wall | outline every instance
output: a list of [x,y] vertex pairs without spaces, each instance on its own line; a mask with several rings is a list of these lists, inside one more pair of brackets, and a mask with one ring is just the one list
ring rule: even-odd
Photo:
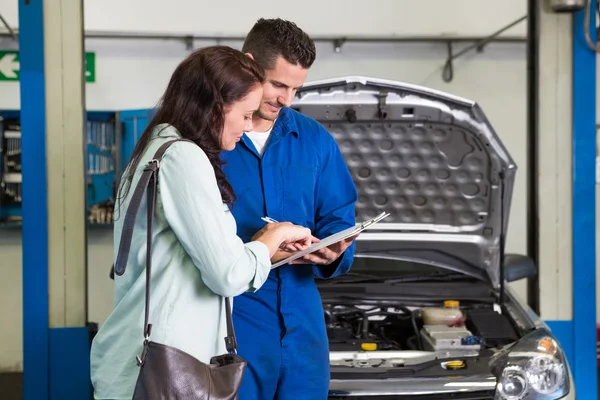
[[[118,2],[112,0],[100,2],[88,0],[86,4],[86,30],[142,31],[242,35],[259,16],[279,16],[291,18],[311,34],[328,35],[348,33],[378,35],[485,35],[525,14],[525,4],[519,0],[496,2],[479,0],[433,1],[379,1],[376,7],[358,7],[359,1],[334,1],[324,2],[305,1],[302,8],[274,13],[260,2],[237,2],[235,7],[241,17],[214,18],[225,13],[219,4],[211,4],[210,13],[205,11],[195,2],[171,1],[168,7],[160,7],[157,0]],[[318,43],[318,59],[308,76],[309,80],[349,74],[367,75],[425,85],[476,100],[480,103],[519,166],[508,235],[507,251],[522,253],[526,251],[525,143],[526,127],[526,68],[524,44],[491,44],[481,53],[470,53],[455,62],[453,82],[445,83],[441,78],[441,68],[445,62],[446,50],[444,44],[345,44],[340,53],[334,53],[331,43]],[[105,40],[86,40],[86,51],[96,51],[97,82],[86,85],[87,108],[91,110],[144,108],[154,106],[176,65],[187,53],[184,44],[175,41]],[[0,369],[20,369],[22,360],[21,315],[21,230],[0,230],[0,270],[4,271],[0,284]],[[88,257],[89,321],[103,322],[112,307],[112,288],[108,273],[112,260],[112,235],[110,230],[96,229],[88,233]],[[18,108],[20,99],[17,83],[0,83],[0,108]],[[17,25],[16,1],[0,0],[0,11],[13,27]],[[524,22],[512,30],[510,34],[523,34],[526,28]],[[11,48],[15,44],[2,39],[0,49]],[[525,286],[521,283],[515,285],[522,297],[526,295]],[[240,41],[224,41],[220,43],[240,47]],[[196,48],[215,42],[195,42]],[[344,18],[340,17],[342,9],[350,14]],[[143,8],[145,13],[142,19],[137,12]],[[375,21],[366,23],[369,14]]]
[[0,269],[2,273],[2,279],[0,279],[0,344],[0,371],[7,370],[22,370],[22,289],[21,230],[0,230]]
[[[486,35],[527,14],[526,2],[519,0],[417,0],[379,0],[371,4],[363,0],[304,0],[300,6],[296,3],[288,3],[290,8],[281,3],[274,7],[272,1],[262,0],[248,1],[210,2],[183,0],[170,0],[167,8],[161,0],[84,0],[85,30],[98,31],[190,33],[213,35],[244,35],[256,19],[263,17],[280,17],[292,20],[313,35],[346,35],[453,36],[473,36]],[[0,0],[0,11],[11,26],[17,26],[18,16],[18,3],[13,0]],[[525,35],[526,26],[520,25],[505,33],[509,35]]]

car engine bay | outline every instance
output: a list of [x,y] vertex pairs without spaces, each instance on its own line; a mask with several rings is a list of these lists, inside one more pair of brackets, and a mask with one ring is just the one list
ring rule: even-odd
[[[463,306],[453,308],[442,305],[438,307],[407,307],[400,305],[349,304],[340,301],[323,304],[330,349],[330,363],[332,367],[345,367],[365,369],[372,368],[393,368],[414,365],[438,359],[446,359],[454,357],[475,357],[487,349],[494,351],[519,339],[519,333],[509,317],[500,313],[500,308],[489,304]],[[446,302],[455,306],[459,302]]]

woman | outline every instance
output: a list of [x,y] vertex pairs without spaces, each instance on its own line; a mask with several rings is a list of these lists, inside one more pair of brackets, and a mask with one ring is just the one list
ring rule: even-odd
[[[226,334],[223,298],[259,289],[268,277],[272,258],[280,248],[303,249],[311,243],[312,237],[308,229],[288,223],[267,224],[254,237],[252,242],[244,244],[236,234],[236,225],[228,207],[233,205],[235,196],[221,169],[220,150],[232,150],[245,131],[252,131],[252,114],[259,106],[262,96],[263,72],[251,59],[238,51],[222,45],[197,50],[179,65],[173,75],[155,115],[137,144],[120,186],[114,242],[116,257],[123,228],[124,215],[142,171],[162,143],[182,137],[194,142],[174,142],[160,160],[159,183],[153,227],[150,316],[152,325],[151,340],[175,347],[206,363],[214,356],[225,353],[224,338]],[[144,319],[146,228],[146,203],[145,196],[137,216],[127,266],[123,275],[115,277],[115,308],[94,338],[91,353],[91,374],[96,399],[131,399],[139,371],[134,358],[142,352]]]

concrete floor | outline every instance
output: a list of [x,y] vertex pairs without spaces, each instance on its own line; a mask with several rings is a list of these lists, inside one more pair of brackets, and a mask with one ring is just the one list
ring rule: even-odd
[[22,385],[22,373],[0,373],[0,399],[5,400],[23,400]]

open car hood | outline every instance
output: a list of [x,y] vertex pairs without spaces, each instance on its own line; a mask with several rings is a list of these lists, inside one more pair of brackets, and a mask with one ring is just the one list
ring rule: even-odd
[[385,251],[397,258],[436,265],[489,279],[494,287],[499,288],[502,282],[501,273],[504,233],[507,229],[516,165],[477,103],[442,92],[401,82],[353,76],[308,82],[298,92],[292,107],[322,123],[337,142],[350,170],[359,194],[356,210],[357,222],[371,218],[385,210],[391,215],[358,238],[359,250],[371,248],[373,252]]

